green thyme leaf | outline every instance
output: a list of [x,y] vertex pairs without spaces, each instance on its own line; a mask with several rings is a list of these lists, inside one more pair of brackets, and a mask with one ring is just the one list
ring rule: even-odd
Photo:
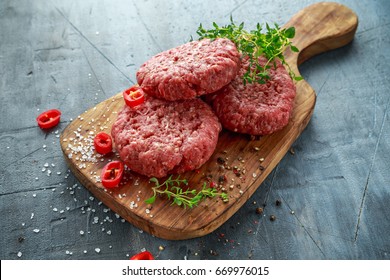
[[153,196],[144,201],[145,203],[150,204],[154,203],[156,199],[157,195],[165,195],[168,199],[172,201],[171,205],[176,205],[180,206],[184,208],[188,207],[191,208],[198,205],[200,201],[206,198],[212,198],[218,196],[220,196],[224,202],[228,202],[228,195],[225,193],[218,193],[216,189],[212,188],[207,188],[205,182],[202,188],[199,192],[195,189],[188,189],[184,190],[180,185],[188,185],[188,181],[185,179],[180,179],[179,175],[175,180],[172,174],[168,179],[161,183],[154,177],[149,180],[151,183],[155,183],[155,187],[152,188],[153,192]]
[[[257,22],[256,29],[248,31],[244,29],[244,23],[237,25],[234,22],[232,17],[230,17],[230,24],[224,26],[220,26],[214,22],[212,24],[214,28],[206,30],[201,23],[196,32],[199,36],[199,39],[203,39],[207,38],[212,40],[218,38],[227,38],[234,42],[241,53],[249,58],[250,66],[248,70],[243,76],[243,84],[258,82],[256,83],[264,84],[269,78],[269,71],[270,67],[275,65],[275,59],[279,59],[287,68],[292,79],[298,81],[297,77],[285,60],[283,53],[287,47],[290,47],[292,52],[299,52],[298,48],[293,45],[290,40],[295,36],[295,27],[290,27],[286,29],[282,29],[275,23],[273,28],[267,23],[264,33],[261,25]],[[258,58],[263,55],[267,60],[266,65],[259,65]]]

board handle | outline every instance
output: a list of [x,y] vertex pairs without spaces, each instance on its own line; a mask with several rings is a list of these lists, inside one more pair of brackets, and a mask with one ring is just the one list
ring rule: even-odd
[[341,47],[352,41],[358,25],[358,17],[352,10],[342,4],[330,2],[321,2],[309,6],[305,8],[292,17],[289,22],[285,24],[285,27],[295,26],[296,31],[295,36],[292,42],[300,51],[297,53],[290,53],[290,57],[294,64],[299,65],[311,57],[320,53]]

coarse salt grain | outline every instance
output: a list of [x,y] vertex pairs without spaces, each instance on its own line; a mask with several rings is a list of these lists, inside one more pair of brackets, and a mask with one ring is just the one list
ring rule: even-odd
[[98,253],[100,253],[101,249],[99,248],[95,248],[95,252]]

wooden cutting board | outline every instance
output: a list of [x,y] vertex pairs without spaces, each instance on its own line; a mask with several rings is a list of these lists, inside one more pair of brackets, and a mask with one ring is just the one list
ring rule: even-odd
[[[97,180],[103,167],[109,160],[119,158],[114,154],[104,157],[97,156],[91,149],[92,137],[99,131],[110,133],[112,123],[124,104],[121,92],[106,100],[79,116],[66,127],[60,138],[62,150],[71,170],[85,187],[115,212],[137,227],[158,237],[174,240],[187,239],[205,235],[213,231],[225,222],[244,204],[283,157],[308,123],[313,112],[316,100],[316,93],[304,80],[297,82],[297,94],[292,118],[286,128],[271,135],[253,139],[246,135],[240,135],[225,130],[221,132],[219,141],[215,152],[208,162],[198,170],[183,174],[182,178],[188,179],[190,188],[201,189],[203,182],[208,181],[218,182],[221,176],[227,179],[217,189],[224,188],[229,196],[229,202],[223,202],[220,198],[207,199],[201,202],[198,207],[185,209],[171,204],[165,197],[158,197],[152,207],[143,202],[152,195],[151,187],[153,186],[146,177],[127,171],[125,185],[113,190],[106,190]],[[349,8],[337,3],[317,3],[299,11],[284,27],[295,26],[296,33],[293,43],[300,50],[299,54],[286,51],[286,60],[298,76],[298,65],[316,54],[346,45],[353,39],[359,19]]]

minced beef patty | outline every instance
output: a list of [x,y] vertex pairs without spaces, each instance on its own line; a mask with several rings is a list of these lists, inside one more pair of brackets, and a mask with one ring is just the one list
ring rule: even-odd
[[234,43],[227,39],[216,38],[215,40],[205,39],[198,41],[193,41],[155,55],[141,66],[136,75],[138,83],[147,94],[160,98],[172,101],[176,100],[191,99],[205,94],[212,93],[220,89],[231,81],[236,75],[240,67],[240,55]]
[[133,108],[125,105],[118,115],[111,132],[120,157],[131,170],[150,177],[163,177],[169,174],[179,174],[191,170],[197,169],[209,159],[216,147],[219,133],[222,129],[217,117],[208,105],[200,99],[169,102],[146,95],[144,103]]
[[[243,85],[243,76],[249,66],[248,59],[244,59],[238,75],[230,84],[214,94],[208,99],[222,124],[223,127],[235,132],[243,133],[253,135],[263,135],[270,134],[281,129],[287,125],[292,112],[296,93],[295,85],[288,73],[280,61],[276,61],[276,68],[272,65],[269,71],[270,75],[270,79],[264,84],[255,83]],[[263,66],[266,62],[265,57],[260,57],[259,61]]]

